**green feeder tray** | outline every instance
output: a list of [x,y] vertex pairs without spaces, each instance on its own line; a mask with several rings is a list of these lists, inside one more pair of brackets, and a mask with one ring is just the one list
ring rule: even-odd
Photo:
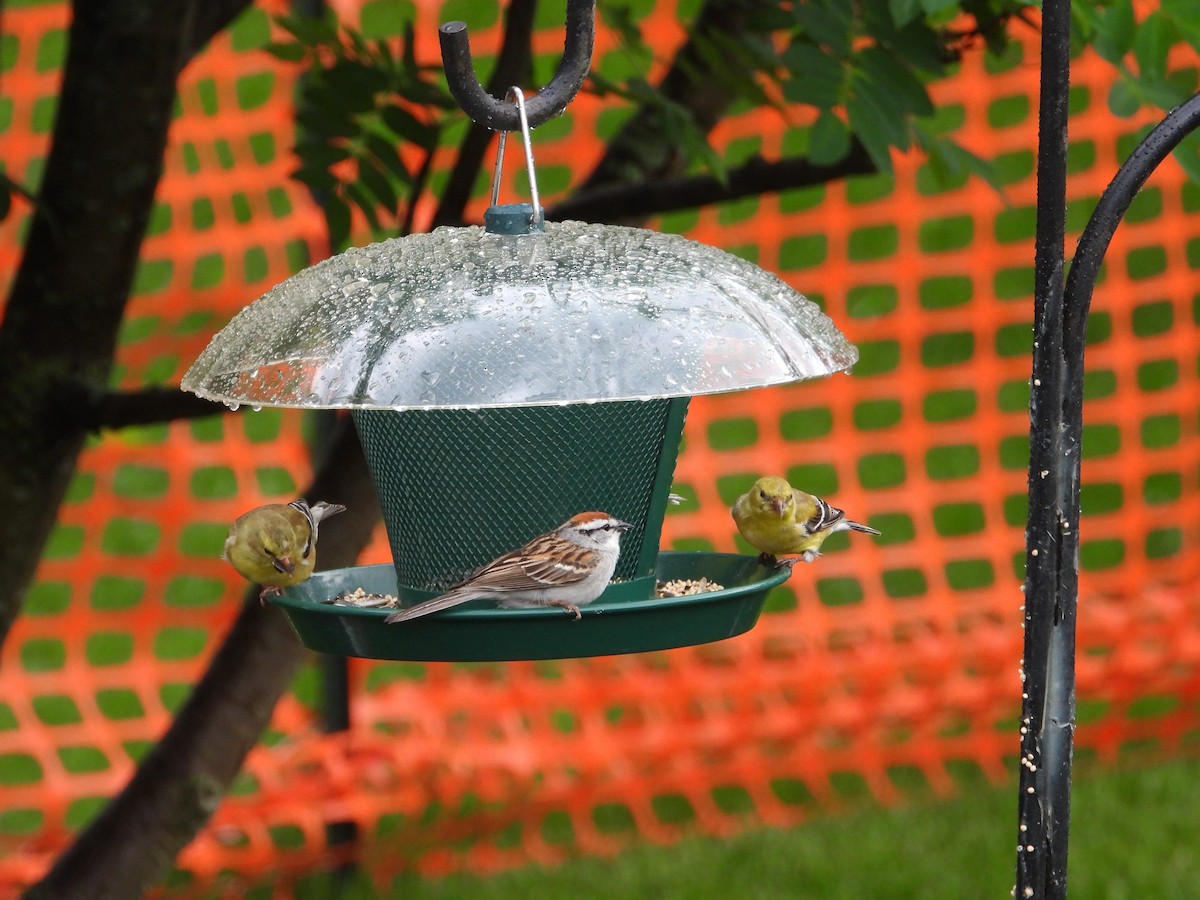
[[768,592],[788,579],[791,569],[765,567],[753,556],[701,552],[664,552],[658,555],[656,574],[659,581],[706,578],[724,587],[720,590],[669,598],[642,599],[627,583],[613,583],[598,600],[582,608],[582,619],[577,621],[560,609],[498,609],[486,601],[474,601],[449,611],[393,625],[383,623],[390,610],[337,605],[330,602],[335,596],[361,588],[366,593],[396,595],[396,568],[385,564],[325,571],[269,600],[286,614],[302,643],[312,650],[344,656],[413,661],[504,661],[599,656],[658,650],[722,640],[746,632],[756,623]]

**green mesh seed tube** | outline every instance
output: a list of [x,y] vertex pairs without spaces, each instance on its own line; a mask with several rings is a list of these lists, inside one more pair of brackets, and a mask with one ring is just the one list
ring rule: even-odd
[[623,538],[616,579],[644,582],[643,598],[651,596],[659,538],[688,401],[687,397],[655,400],[471,410],[355,410],[353,415],[380,499],[402,598],[412,601],[444,590],[480,566],[585,510],[603,510],[635,526]]

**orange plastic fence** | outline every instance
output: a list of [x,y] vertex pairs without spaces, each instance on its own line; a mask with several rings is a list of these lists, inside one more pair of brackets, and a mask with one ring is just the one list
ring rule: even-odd
[[[834,538],[818,563],[800,567],[750,634],[715,645],[637,656],[498,666],[353,662],[353,730],[320,736],[312,709],[316,671],[306,670],[211,824],[181,856],[177,881],[199,890],[288,877],[338,857],[325,843],[326,822],[356,821],[363,836],[356,855],[371,872],[487,870],[576,853],[607,853],[637,838],[666,841],[692,830],[724,835],[751,822],[790,823],[863,794],[886,804],[928,791],[945,795],[974,775],[1006,780],[1015,769],[1034,212],[1036,36],[1029,31],[1002,63],[972,57],[934,93],[957,140],[998,164],[1003,196],[977,180],[941,187],[918,157],[898,157],[896,173],[666,217],[656,224],[749,256],[819,300],[863,353],[853,376],[693,403],[675,483],[689,501],[668,516],[666,542],[676,548],[740,549],[725,508],[760,473],[784,473],[884,531],[879,540]],[[298,414],[266,411],[103,435],[88,448],[23,617],[5,648],[0,676],[0,891],[33,881],[160,734],[232,618],[242,585],[217,557],[228,521],[257,502],[291,496],[308,471]],[[1088,355],[1079,666],[1080,754],[1111,763],[1130,747],[1150,745],[1165,754],[1193,751],[1200,731],[1200,416],[1199,192],[1172,162],[1155,175],[1115,238],[1092,318]],[[277,2],[247,13],[187,70],[160,197],[120,350],[119,384],[173,383],[222,321],[277,280],[324,254],[321,217],[289,178],[294,72],[261,52]],[[33,182],[45,151],[67,10],[56,3],[6,6],[0,115],[8,173]],[[1105,104],[1113,69],[1085,54],[1073,69],[1070,225],[1076,232],[1145,120],[1115,119]],[[604,101],[585,95],[536,135],[539,179],[551,198],[587,173],[616,119]],[[801,135],[789,116],[757,111],[724,122],[715,139],[730,160],[788,152]],[[477,54],[497,45],[496,4],[422,4],[419,54],[436,61],[435,23],[469,15]],[[658,3],[644,21],[664,59],[682,36],[672,3]],[[19,221],[0,230],[0,270],[7,277],[18,259]],[[562,46],[558,20],[548,14],[536,44],[551,66]],[[601,30],[596,59],[601,69],[624,65],[613,36]],[[361,4],[364,28],[387,30],[386,3]],[[339,11],[355,22],[360,5],[346,0]],[[379,540],[366,561],[387,558]]]

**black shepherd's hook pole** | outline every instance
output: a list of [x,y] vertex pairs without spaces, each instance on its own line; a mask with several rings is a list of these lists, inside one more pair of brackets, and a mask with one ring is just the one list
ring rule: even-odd
[[1075,628],[1078,587],[1078,536],[1085,327],[1094,285],[1109,242],[1137,192],[1165,157],[1200,124],[1200,94],[1171,112],[1139,145],[1107,187],[1079,240],[1069,275],[1063,280],[1070,12],[1068,0],[1048,0],[1043,7],[1041,97],[1039,116],[1038,210],[1035,267],[1035,307],[1025,599],[1025,630],[1016,898],[1065,899],[1075,698]]
[[[581,87],[590,67],[594,41],[595,0],[568,0],[566,11],[566,33],[563,57],[551,81],[526,103],[528,126],[533,128],[562,113]],[[443,63],[450,90],[461,108],[477,123],[495,131],[516,131],[521,127],[515,105],[493,97],[479,83],[474,67],[465,23],[456,21],[444,24],[438,29]]]

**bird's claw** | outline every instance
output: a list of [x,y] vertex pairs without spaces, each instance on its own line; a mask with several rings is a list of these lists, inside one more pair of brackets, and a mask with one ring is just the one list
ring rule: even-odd
[[767,568],[778,569],[787,568],[790,572],[799,561],[811,562],[813,560],[809,556],[810,551],[806,551],[802,556],[781,558],[769,553],[762,553],[758,558],[759,563]]
[[260,605],[264,607],[267,605],[267,596],[278,595],[282,593],[281,587],[276,586],[263,586],[259,594]]
[[575,621],[579,621],[582,617],[581,610],[577,605],[564,601],[551,601],[551,605],[559,607],[572,616]]

